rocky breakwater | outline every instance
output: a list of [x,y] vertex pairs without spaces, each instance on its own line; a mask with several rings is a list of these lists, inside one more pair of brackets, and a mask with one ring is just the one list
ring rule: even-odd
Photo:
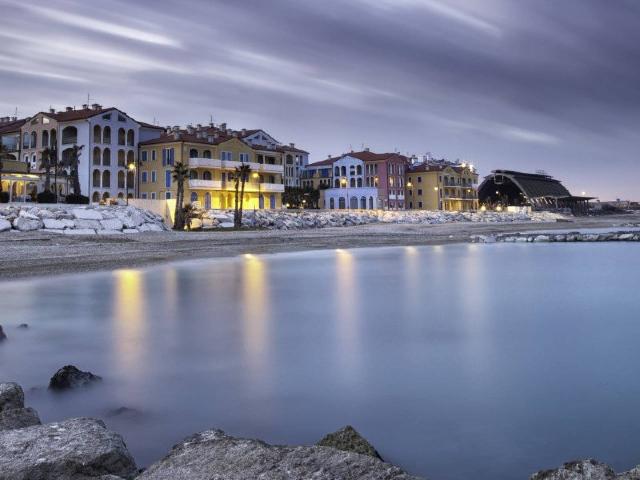
[[617,232],[605,232],[597,233],[579,232],[559,233],[537,232],[502,234],[493,236],[481,235],[475,235],[471,237],[472,242],[477,243],[494,243],[498,242],[509,243],[541,243],[564,242],[640,242],[640,231],[619,231]]
[[[414,210],[404,211],[363,210],[302,210],[298,211],[290,210],[248,210],[243,213],[243,227],[252,228],[285,230],[308,229],[359,225],[379,223],[396,224],[440,224],[466,222],[483,223],[549,222],[554,222],[564,219],[562,215],[546,212],[519,213],[501,212],[469,212],[423,211]],[[192,229],[227,228],[233,227],[233,211],[202,211],[196,213],[197,217],[192,220]]]
[[64,234],[87,235],[102,235],[127,234],[145,232],[158,232],[166,230],[162,217],[145,210],[130,206],[85,206],[69,205],[41,206],[24,204],[24,206],[11,205],[0,208],[0,233],[16,231],[25,232],[39,231]]

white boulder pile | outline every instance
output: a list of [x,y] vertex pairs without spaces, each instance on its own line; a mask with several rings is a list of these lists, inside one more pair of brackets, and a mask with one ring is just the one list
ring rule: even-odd
[[494,236],[479,235],[475,235],[470,238],[473,243],[494,243],[498,242],[511,243],[541,243],[564,242],[639,242],[640,240],[640,231],[616,231],[596,233],[597,232],[576,232],[565,233],[535,232],[502,234]]
[[[546,212],[519,213],[503,212],[460,212],[438,211],[420,211],[414,210],[404,211],[358,210],[351,211],[347,210],[248,210],[243,213],[243,227],[253,228],[285,230],[349,226],[377,223],[402,224],[439,224],[463,222],[505,223],[526,222],[554,222],[565,217],[557,214]],[[192,220],[192,229],[205,228],[233,228],[233,211],[216,211],[212,210],[198,213],[199,218]]]
[[100,234],[101,235],[126,234],[144,232],[158,232],[166,230],[162,217],[145,210],[130,206],[86,206],[61,204],[56,206],[41,207],[36,205],[19,206],[15,205],[0,207],[0,232],[19,231],[23,232],[40,231],[65,234],[88,235]]

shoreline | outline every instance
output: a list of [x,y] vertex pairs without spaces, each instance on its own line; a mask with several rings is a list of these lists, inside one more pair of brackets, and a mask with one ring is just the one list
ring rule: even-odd
[[598,217],[575,217],[566,222],[471,223],[467,222],[440,224],[397,224],[381,223],[353,226],[300,230],[260,230],[185,232],[154,232],[123,236],[66,236],[44,232],[26,233],[10,233],[0,236],[0,282],[21,279],[152,266],[177,261],[233,257],[245,254],[264,254],[347,248],[365,248],[389,246],[416,246],[472,243],[474,235],[501,235],[524,232],[597,228],[617,228],[624,231],[625,225],[640,224],[640,213]]

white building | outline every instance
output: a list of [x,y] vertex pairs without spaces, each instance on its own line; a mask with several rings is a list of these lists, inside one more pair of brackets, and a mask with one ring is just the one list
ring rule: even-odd
[[326,160],[321,163],[331,163],[333,170],[333,183],[331,188],[321,190],[321,204],[323,208],[330,209],[378,209],[380,201],[379,199],[378,190],[375,186],[365,186],[364,174],[365,168],[365,161],[351,156],[347,154],[341,157]]

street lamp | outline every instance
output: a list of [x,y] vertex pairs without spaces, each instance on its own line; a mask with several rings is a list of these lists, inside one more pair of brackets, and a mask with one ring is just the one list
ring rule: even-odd
[[346,192],[347,196],[346,203],[347,210],[350,210],[349,194],[348,185],[347,179],[343,177],[343,178],[340,179],[340,183],[343,188],[346,188]]
[[[252,175],[252,176],[258,183],[258,194],[259,192],[258,201],[258,208],[262,208],[260,204],[261,200],[261,183],[259,179],[259,174],[256,172],[255,171]],[[254,210],[255,212],[255,207]]]
[[[128,195],[129,187],[129,183],[128,181],[129,175],[127,171],[125,178],[126,191],[125,192],[126,201],[126,205],[129,205],[129,199]],[[136,167],[134,163],[129,163],[127,169],[135,175],[135,173]]]

